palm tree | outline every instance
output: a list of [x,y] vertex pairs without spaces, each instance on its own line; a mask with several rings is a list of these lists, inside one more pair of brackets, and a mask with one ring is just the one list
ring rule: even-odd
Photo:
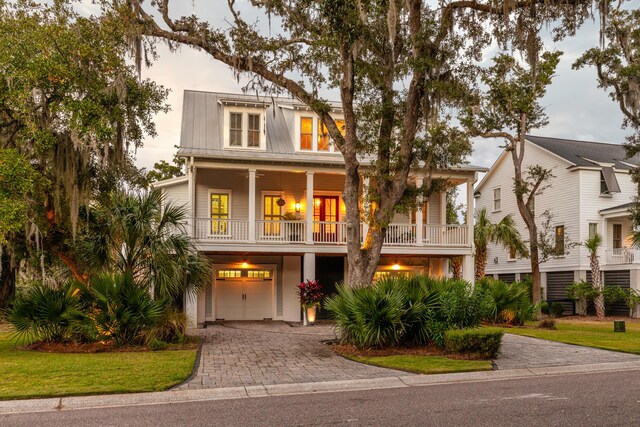
[[528,252],[519,232],[516,227],[513,218],[510,214],[504,217],[501,221],[496,224],[492,223],[488,217],[486,208],[482,208],[477,214],[476,221],[474,227],[475,261],[475,279],[478,280],[484,277],[487,260],[487,250],[489,243],[500,244],[506,248],[511,249],[515,249],[516,253],[521,256],[528,256]]
[[605,318],[605,303],[599,263],[599,258],[597,253],[598,249],[602,242],[602,238],[597,232],[594,235],[585,241],[585,245],[589,252],[591,274],[592,276],[592,285],[596,293],[594,300],[596,315],[600,318]]
[[210,281],[210,263],[206,258],[199,254],[184,227],[187,219],[187,213],[184,207],[165,203],[162,193],[156,189],[142,194],[123,192],[115,192],[108,200],[103,200],[91,210],[88,223],[91,229],[79,238],[77,245],[79,256],[92,272],[118,272],[124,275],[131,275],[136,283],[149,289],[158,297],[170,299],[180,307],[184,292],[199,293]]

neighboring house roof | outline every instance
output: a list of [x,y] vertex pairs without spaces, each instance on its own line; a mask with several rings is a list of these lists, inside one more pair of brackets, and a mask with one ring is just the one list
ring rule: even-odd
[[632,169],[634,165],[640,164],[640,156],[637,155],[631,158],[627,158],[626,152],[624,146],[620,144],[616,144],[573,140],[547,137],[533,136],[529,135],[525,138],[530,142],[555,154],[565,159],[576,166],[594,167],[601,166],[600,164],[605,164],[610,165],[617,169],[624,170],[628,170]]
[[629,202],[620,205],[599,210],[599,213],[604,214],[614,211],[625,210],[627,210],[635,205],[635,202]]
[[[292,138],[293,133],[292,110],[308,110],[308,107],[291,97],[275,97],[253,94],[233,94],[184,90],[181,136],[178,154],[182,156],[189,156],[220,159],[233,162],[255,161],[273,163],[289,163],[313,165],[323,165],[340,167],[345,164],[341,153],[296,152]],[[232,150],[224,148],[222,131],[223,125],[223,108],[227,105],[265,108],[266,128],[266,150]],[[449,170],[486,172],[488,168],[466,164],[450,167]],[[341,103],[330,102],[331,107],[337,112],[341,112]],[[363,157],[360,159],[365,166],[372,158]]]
[[[567,162],[569,168],[574,167],[594,167],[602,170],[611,192],[621,192],[611,166],[617,170],[630,170],[640,163],[640,154],[628,159],[623,145],[606,143],[527,135],[525,140],[543,149]],[[474,194],[479,193],[481,189],[489,179],[493,172],[509,153],[504,150],[476,188]]]

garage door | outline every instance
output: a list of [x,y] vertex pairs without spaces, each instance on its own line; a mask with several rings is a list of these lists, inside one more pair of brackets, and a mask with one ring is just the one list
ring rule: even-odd
[[273,290],[273,276],[271,270],[219,270],[216,275],[214,286],[216,305],[216,320],[258,320],[271,319],[273,315],[273,300],[272,296]]
[[[573,283],[574,279],[574,271],[568,271],[564,272],[547,272],[547,300],[551,301],[556,300],[568,299],[566,292],[567,287]],[[569,302],[562,302],[565,309],[564,314],[567,315],[573,314],[573,304]]]

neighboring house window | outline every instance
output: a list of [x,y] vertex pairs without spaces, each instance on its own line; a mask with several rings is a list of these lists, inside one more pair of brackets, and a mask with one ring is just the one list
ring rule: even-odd
[[317,151],[329,151],[330,146],[329,143],[329,138],[328,131],[326,125],[322,123],[321,119],[318,119],[318,134]]
[[608,194],[609,192],[604,176],[602,172],[600,172],[600,193],[603,194]]
[[242,147],[242,113],[235,113],[231,112],[230,115],[230,126],[229,145],[235,147]]
[[211,217],[211,234],[228,234],[229,205],[230,197],[229,193],[220,193],[212,192],[210,195]]
[[497,188],[493,189],[493,211],[497,211],[501,210],[501,188]]
[[559,226],[555,226],[555,248],[558,255],[564,255],[565,249],[565,229],[563,225]]
[[516,247],[514,246],[510,246],[509,249],[508,259],[511,260],[515,260],[516,258]]
[[335,120],[336,125],[338,128],[343,137],[345,134],[345,121],[343,120]]
[[531,198],[530,207],[530,211],[532,216],[535,217],[535,198]]
[[600,174],[600,193],[603,195],[609,195],[613,193],[620,193],[621,191],[619,184],[616,178],[615,173],[612,167],[602,167]]
[[251,148],[256,148],[260,147],[260,114],[248,114],[248,139],[247,146]]
[[589,238],[593,238],[597,233],[597,223],[589,223],[588,226],[588,234]]
[[308,117],[302,117],[300,124],[300,150],[313,150],[313,119]]
[[620,224],[613,224],[613,249],[618,249],[622,248],[622,225]]
[[282,212],[281,206],[278,205],[277,202],[281,197],[280,195],[264,195],[264,220],[269,222],[265,222],[264,227],[264,235],[269,236],[280,235],[280,223]]
[[[425,199],[422,204],[422,221],[423,225],[427,224],[428,208],[428,203]],[[417,215],[415,210],[414,209],[411,213],[411,220],[412,224],[416,224],[416,219]]]

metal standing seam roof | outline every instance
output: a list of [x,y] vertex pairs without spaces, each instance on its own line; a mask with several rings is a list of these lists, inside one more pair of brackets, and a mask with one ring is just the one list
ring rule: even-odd
[[[295,151],[292,133],[294,110],[306,108],[300,102],[293,98],[260,96],[256,95],[222,93],[184,90],[182,122],[179,155],[221,159],[232,161],[261,161],[289,163],[300,163],[324,165],[343,165],[344,161],[341,153],[301,153]],[[265,151],[251,150],[228,150],[223,147],[223,104],[234,104],[259,104],[266,107],[265,113],[266,125],[266,147]],[[486,171],[488,168],[466,164],[453,166],[450,170],[467,171]],[[331,106],[339,110],[341,105],[332,101]],[[372,159],[363,157],[363,163]]]
[[530,142],[543,148],[565,159],[576,166],[595,167],[599,166],[595,162],[606,164],[612,164],[615,169],[622,170],[630,170],[633,168],[629,164],[635,165],[640,164],[640,156],[637,155],[631,158],[627,158],[626,152],[624,146],[620,144],[616,144],[597,142],[582,141],[566,139],[535,136],[527,135],[526,139]]

